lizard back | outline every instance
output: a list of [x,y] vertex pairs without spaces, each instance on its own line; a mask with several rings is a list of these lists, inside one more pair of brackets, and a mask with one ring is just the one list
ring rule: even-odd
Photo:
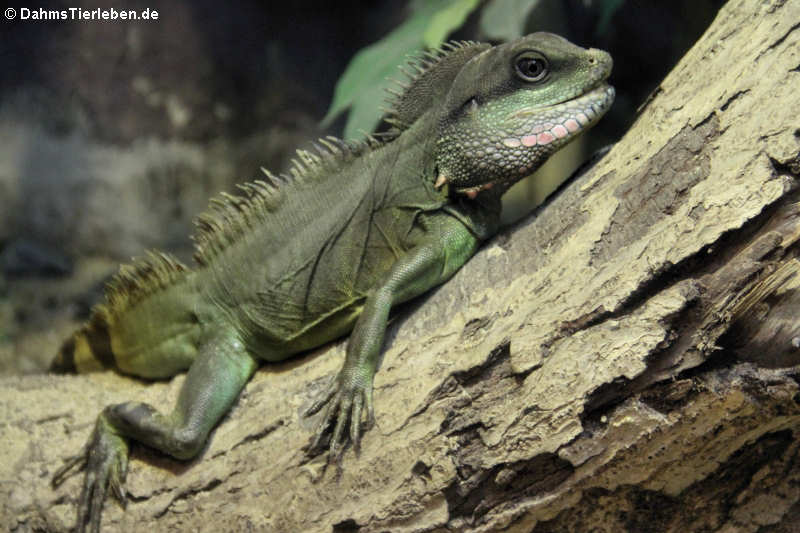
[[[271,183],[257,182],[243,187],[247,197],[224,196],[214,203],[215,214],[201,216],[196,258],[204,270],[198,279],[210,321],[221,310],[242,332],[253,350],[269,360],[278,360],[346,333],[359,313],[359,307],[376,281],[424,232],[424,215],[440,209],[448,199],[433,187],[433,163],[430,135],[409,131],[394,141],[361,146],[357,157],[333,153],[327,147],[314,156],[302,151],[305,163],[297,162],[292,175],[277,177],[270,175]],[[421,168],[419,163],[428,159],[428,168]]]

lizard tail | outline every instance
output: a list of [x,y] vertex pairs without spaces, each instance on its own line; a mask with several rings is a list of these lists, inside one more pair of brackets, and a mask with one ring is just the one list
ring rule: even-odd
[[58,353],[51,364],[50,371],[56,373],[83,373],[104,370],[115,366],[115,358],[111,346],[108,324],[102,312],[94,312],[88,322],[69,337],[62,345]]
[[[65,341],[50,366],[50,371],[56,373],[85,373],[113,368],[144,377],[174,375],[174,368],[185,368],[193,356],[193,343],[187,341],[182,344],[180,335],[195,329],[192,293],[186,282],[191,272],[175,258],[165,253],[148,252],[145,257],[134,261],[132,265],[123,265],[106,286],[105,302],[93,306],[89,320]],[[171,324],[161,336],[155,324]]]

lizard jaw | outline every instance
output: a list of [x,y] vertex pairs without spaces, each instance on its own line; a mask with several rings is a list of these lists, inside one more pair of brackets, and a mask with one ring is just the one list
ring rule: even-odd
[[470,143],[460,140],[457,135],[447,136],[441,140],[439,175],[435,183],[437,189],[448,183],[454,192],[461,193],[471,199],[494,184],[506,183],[511,184],[532,173],[555,151],[592,126],[605,114],[614,99],[614,88],[603,81],[593,89],[575,98],[544,107],[532,107],[515,110],[506,120],[517,124],[492,132],[481,140],[474,140]]

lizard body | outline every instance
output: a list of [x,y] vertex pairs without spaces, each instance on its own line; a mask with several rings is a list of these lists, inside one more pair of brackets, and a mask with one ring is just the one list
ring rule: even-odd
[[416,63],[419,72],[396,98],[386,121],[394,126],[388,140],[355,143],[323,138],[315,152],[300,151],[291,173],[241,185],[242,196],[223,195],[211,201],[211,212],[197,218],[195,268],[190,269],[166,254],[153,253],[130,266],[122,267],[107,288],[105,302],[95,307],[88,322],[66,341],[52,366],[55,371],[89,371],[111,367],[145,378],[165,378],[189,369],[174,410],[164,415],[148,404],[129,402],[105,407],[83,452],[67,461],[53,479],[58,485],[75,466],[84,466],[86,475],[78,507],[78,530],[99,530],[101,510],[109,488],[123,501],[129,442],[134,440],[180,459],[192,458],[201,450],[210,431],[231,406],[258,365],[264,361],[279,361],[352,332],[343,368],[325,393],[307,412],[327,409],[313,444],[318,447],[328,426],[333,426],[329,454],[335,458],[347,437],[357,447],[364,417],[372,419],[372,384],[391,307],[448,280],[499,227],[500,197],[514,183],[540,166],[552,153],[599,120],[614,100],[613,89],[605,83],[612,61],[604,51],[580,48],[557,36],[540,32],[500,46],[468,42],[449,44]]

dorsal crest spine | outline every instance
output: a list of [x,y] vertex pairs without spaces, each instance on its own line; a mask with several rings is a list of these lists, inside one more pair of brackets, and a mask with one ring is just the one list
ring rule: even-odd
[[93,315],[117,315],[130,308],[149,295],[165,288],[185,278],[188,268],[172,255],[160,252],[147,251],[144,258],[135,259],[132,264],[122,265],[119,270],[106,285],[106,304],[102,304],[93,308]]
[[426,51],[409,57],[405,65],[398,67],[406,80],[389,79],[396,86],[386,88],[387,96],[384,108],[385,114],[384,121],[402,131],[406,129],[426,110],[431,106],[434,98],[445,95],[453,79],[463,65],[477,54],[489,48],[488,44],[469,41],[452,41],[443,44],[438,48]]
[[359,141],[347,141],[331,136],[319,139],[313,146],[315,151],[298,150],[296,158],[292,160],[288,172],[276,175],[262,167],[263,179],[237,185],[243,195],[220,194],[209,202],[210,209],[196,218],[195,223],[197,230],[193,238],[195,245],[194,260],[202,266],[207,266],[219,254],[280,208],[283,196],[291,188],[301,186],[305,183],[322,180],[341,169],[343,165],[383,145],[383,141],[369,135]]

